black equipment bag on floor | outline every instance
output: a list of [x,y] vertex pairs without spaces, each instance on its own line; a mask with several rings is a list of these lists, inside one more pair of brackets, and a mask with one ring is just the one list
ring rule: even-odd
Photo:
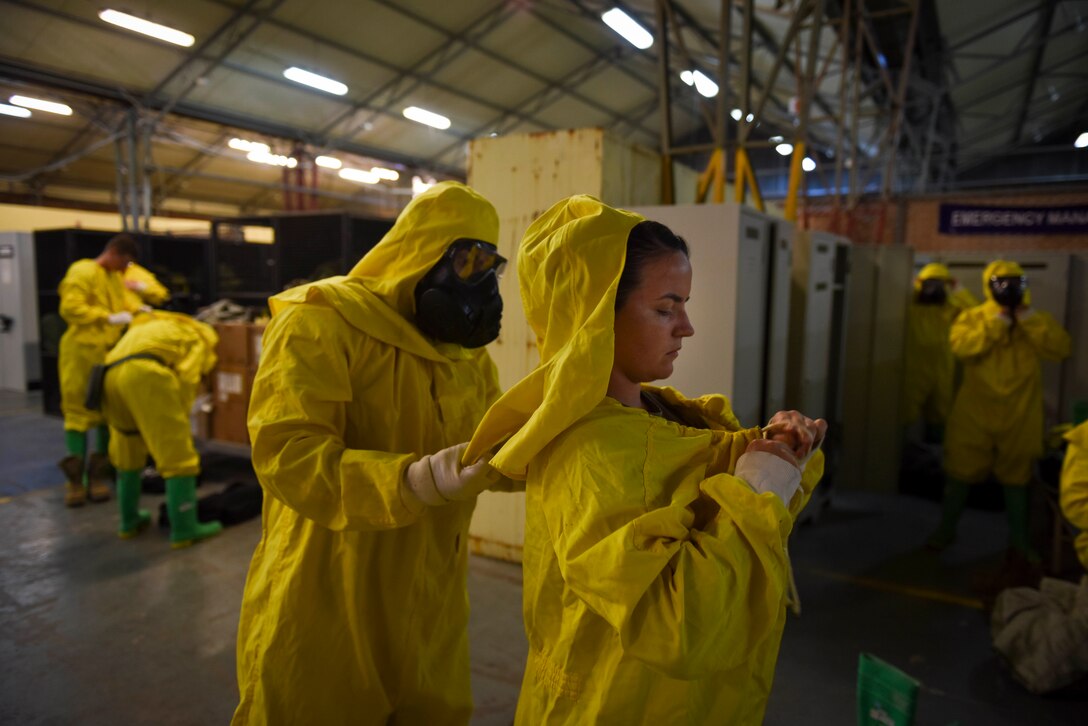
[[[263,491],[258,483],[236,481],[226,486],[221,492],[203,497],[199,499],[197,516],[199,522],[219,521],[225,526],[236,525],[261,515],[263,499]],[[160,527],[169,527],[169,518],[165,502],[160,505],[159,518]]]

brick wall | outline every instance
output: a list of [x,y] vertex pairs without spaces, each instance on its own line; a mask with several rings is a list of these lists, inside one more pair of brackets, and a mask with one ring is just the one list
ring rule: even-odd
[[869,243],[876,241],[879,233],[879,243],[891,244],[897,241],[901,226],[903,242],[919,252],[967,251],[974,250],[1088,250],[1088,234],[1036,235],[947,235],[939,233],[939,211],[941,203],[954,203],[987,206],[1043,206],[1088,205],[1088,191],[1060,193],[1003,193],[960,195],[941,197],[912,198],[890,202],[881,216],[885,207],[882,203],[873,201],[862,202],[852,214],[841,213],[837,217],[829,206],[810,205],[801,222],[810,228],[833,231],[847,235],[856,242]]

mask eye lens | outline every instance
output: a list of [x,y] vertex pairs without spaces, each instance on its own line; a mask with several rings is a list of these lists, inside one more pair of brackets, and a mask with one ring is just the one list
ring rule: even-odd
[[500,275],[506,263],[506,259],[497,253],[493,246],[484,242],[473,240],[457,240],[450,248],[450,252],[453,271],[462,281],[471,282],[490,270],[496,270],[496,275]]

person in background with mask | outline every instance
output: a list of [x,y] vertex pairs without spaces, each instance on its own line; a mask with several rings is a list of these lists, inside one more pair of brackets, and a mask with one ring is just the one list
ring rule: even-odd
[[[60,340],[58,366],[67,455],[58,463],[66,478],[65,504],[70,507],[82,506],[88,497],[93,503],[110,499],[109,479],[112,475],[108,460],[108,433],[100,412],[85,408],[88,383],[92,367],[103,363],[107,353],[120,337],[124,329],[140,306],[139,302],[127,294],[122,274],[138,255],[137,243],[131,235],[123,233],[111,238],[98,258],[78,260],[71,265],[59,286],[60,314],[68,326]],[[95,450],[87,457],[86,432],[96,430]]]
[[944,445],[946,480],[940,525],[927,542],[928,548],[939,551],[953,542],[958,522],[965,507],[970,485],[982,483],[992,474],[1003,487],[1010,534],[1010,546],[1014,553],[1030,561],[1039,560],[1029,544],[1028,491],[1033,460],[1042,454],[1044,432],[1041,360],[1060,360],[1070,355],[1070,337],[1047,312],[1033,310],[1024,270],[1015,262],[998,260],[989,264],[982,275],[987,301],[962,313],[951,326],[950,339],[952,353],[964,362],[964,379],[949,416]]
[[253,387],[248,420],[254,466],[264,490],[263,533],[248,574],[239,623],[237,670],[241,700],[232,723],[409,724],[467,724],[472,713],[467,626],[468,528],[477,494],[501,480],[485,463],[462,466],[464,445],[487,407],[499,394],[497,371],[484,346],[499,334],[502,306],[497,280],[505,261],[497,252],[498,220],[493,205],[464,184],[444,181],[411,200],[386,236],[345,277],[331,278],[292,289],[269,299],[273,317],[264,334],[261,363]]
[[167,508],[171,527],[170,541],[174,548],[184,547],[222,531],[219,522],[197,522],[196,479],[200,472],[200,457],[193,445],[189,415],[201,379],[215,367],[218,337],[213,327],[182,314],[158,311],[138,315],[104,361],[108,365],[103,384],[102,413],[110,428],[109,458],[117,471],[117,495],[120,512],[119,536],[125,540],[138,535],[150,522],[149,512],[139,509],[143,470],[150,452],[165,482]]
[[943,439],[943,431],[953,399],[955,360],[950,349],[949,334],[952,323],[964,309],[978,304],[969,292],[957,286],[947,267],[939,263],[930,263],[923,267],[914,281],[914,296],[908,310],[905,349],[906,366],[903,393],[903,421],[910,426],[922,418],[926,427],[926,439],[937,443]]
[[754,724],[762,722],[786,615],[789,568],[786,543],[796,518],[823,472],[823,455],[815,450],[827,427],[793,412],[779,412],[771,420],[776,441],[738,422],[722,394],[687,399],[675,390],[645,384],[669,377],[685,338],[695,334],[684,307],[692,290],[687,244],[664,226],[582,195],[558,202],[529,227],[518,252],[519,283],[527,318],[537,338],[542,363],[491,407],[469,445],[468,461],[502,446],[489,462],[509,477],[526,481],[523,611],[530,649],[515,720],[516,724]]

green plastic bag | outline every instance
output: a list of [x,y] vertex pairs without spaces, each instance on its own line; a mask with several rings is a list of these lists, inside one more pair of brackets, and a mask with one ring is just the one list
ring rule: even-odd
[[870,654],[862,653],[859,657],[857,689],[857,726],[911,726],[914,722],[918,692],[920,683],[902,671]]

